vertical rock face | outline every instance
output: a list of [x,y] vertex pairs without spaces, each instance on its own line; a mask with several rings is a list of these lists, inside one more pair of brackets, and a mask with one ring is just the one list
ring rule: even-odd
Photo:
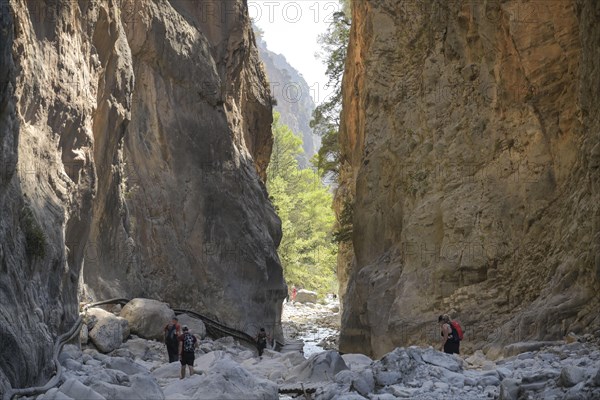
[[270,94],[254,43],[245,4],[242,0],[196,2],[184,1],[38,1],[14,0],[1,3],[0,78],[0,295],[0,389],[9,383],[15,387],[34,384],[48,377],[52,338],[68,329],[77,315],[78,288],[86,298],[104,298],[112,296],[151,297],[210,313],[226,323],[253,332],[255,324],[276,324],[280,316],[280,304],[286,291],[276,250],[281,237],[280,224],[267,198],[263,183],[272,145]]
[[598,313],[600,282],[599,183],[600,113],[596,94],[600,92],[600,28],[592,23],[600,16],[600,6],[595,2],[566,0],[539,2],[385,1],[353,2],[353,24],[343,87],[343,109],[341,141],[343,155],[342,182],[336,200],[338,213],[346,202],[353,211],[353,247],[341,256],[339,266],[344,299],[340,350],[379,356],[396,346],[418,343],[434,343],[438,340],[437,315],[447,311],[459,317],[466,329],[466,347],[531,339],[555,339],[570,331],[585,331],[600,328]]

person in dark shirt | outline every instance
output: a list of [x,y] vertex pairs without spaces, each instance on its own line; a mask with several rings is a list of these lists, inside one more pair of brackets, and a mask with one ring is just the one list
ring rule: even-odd
[[185,370],[186,364],[189,368],[189,373],[191,377],[193,374],[193,367],[195,359],[195,350],[198,345],[196,337],[190,333],[188,327],[184,325],[182,329],[183,330],[183,334],[179,336],[179,356],[181,364],[181,368],[180,379],[185,379]]
[[441,351],[450,354],[459,354],[460,341],[453,329],[452,329],[450,317],[446,314],[439,316],[438,321],[440,325],[442,338]]
[[181,328],[176,317],[174,317],[170,323],[165,326],[164,331],[164,341],[166,345],[169,359],[169,363],[174,362],[178,360],[178,338],[181,334]]
[[257,344],[258,354],[261,359],[265,348],[267,347],[267,342],[270,338],[267,334],[264,328],[260,328],[260,329],[259,333],[255,336],[255,339]]

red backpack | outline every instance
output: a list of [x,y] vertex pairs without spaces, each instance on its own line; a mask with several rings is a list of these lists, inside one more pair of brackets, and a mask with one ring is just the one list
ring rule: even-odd
[[[450,322],[450,326],[452,330],[452,335],[454,339],[458,338],[458,342],[459,341],[463,340],[463,336],[464,336],[462,328],[457,320],[453,320],[451,321]],[[455,337],[455,333],[456,331],[456,335]]]

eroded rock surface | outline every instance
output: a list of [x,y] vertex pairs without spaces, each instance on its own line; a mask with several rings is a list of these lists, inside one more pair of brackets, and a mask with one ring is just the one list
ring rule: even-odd
[[117,349],[130,334],[130,327],[128,321],[102,309],[98,308],[92,308],[88,310],[88,320],[90,321],[86,326],[86,332],[89,327],[88,335],[90,341],[102,352],[107,353]]
[[437,315],[446,312],[459,316],[467,331],[463,349],[524,340],[546,341],[560,339],[569,332],[582,333],[600,328],[600,262],[599,196],[600,112],[597,95],[600,91],[600,28],[597,22],[600,3],[585,1],[422,2],[395,0],[353,2],[353,21],[343,88],[343,111],[340,137],[342,153],[341,184],[336,197],[336,213],[353,215],[353,242],[341,245],[338,274],[344,299],[340,351],[380,356],[395,347],[415,343],[431,343],[438,340]]
[[163,340],[164,336],[164,328],[171,321],[175,314],[166,303],[150,299],[136,298],[127,303],[120,312],[120,316],[128,321],[131,332],[143,338],[158,340]]
[[7,386],[21,387],[44,382],[51,371],[49,363],[54,337],[70,328],[77,315],[79,285],[85,300],[142,296],[167,301],[170,305],[210,313],[225,323],[243,329],[253,322],[276,327],[286,290],[276,249],[281,237],[280,223],[268,199],[264,181],[271,150],[271,98],[256,48],[244,0],[197,2],[183,1],[42,1],[12,0],[0,2],[0,304],[0,391]]

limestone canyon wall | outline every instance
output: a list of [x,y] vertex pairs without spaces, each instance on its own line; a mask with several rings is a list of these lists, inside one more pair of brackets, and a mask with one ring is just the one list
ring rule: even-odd
[[335,201],[339,214],[347,203],[353,215],[353,237],[339,261],[343,306],[340,351],[380,355],[397,346],[412,344],[435,344],[438,340],[437,314],[448,312],[462,320],[467,336],[463,348],[483,348],[492,354],[504,343],[530,339],[560,339],[569,331],[584,332],[600,329],[600,239],[599,226],[600,106],[600,3],[592,1],[427,1],[377,0],[353,2],[353,23],[344,80],[341,140],[343,159],[341,185]]
[[281,236],[280,223],[267,197],[264,180],[272,145],[270,92],[258,56],[244,1],[126,0],[55,1],[13,0],[1,3],[0,88],[0,387],[33,385],[45,379],[51,370],[48,363],[54,337],[69,328],[77,315],[79,295],[86,300],[120,296],[147,296],[212,314],[225,323],[252,332],[257,324],[276,325],[286,290],[276,250]]

